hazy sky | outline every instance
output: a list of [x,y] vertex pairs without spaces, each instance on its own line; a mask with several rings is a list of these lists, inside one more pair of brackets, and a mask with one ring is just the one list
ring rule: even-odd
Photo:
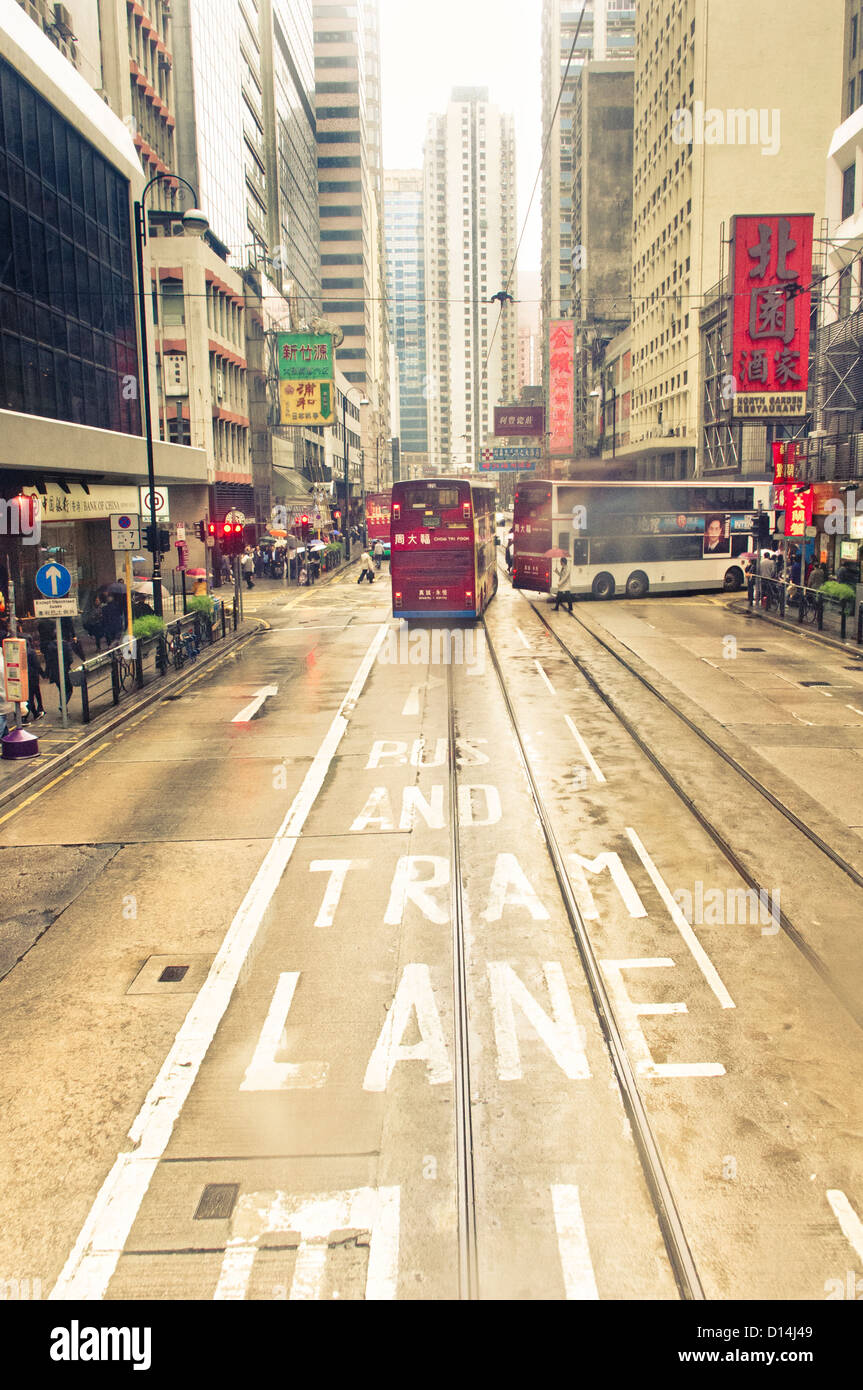
[[[515,117],[517,171],[519,194],[518,231],[521,235],[532,187],[538,173],[541,148],[540,53],[542,0],[381,0],[383,151],[385,168],[420,168],[428,114],[445,110],[453,86],[488,86],[491,101]],[[538,270],[540,263],[541,223],[541,186],[537,191],[519,257],[520,271]]]

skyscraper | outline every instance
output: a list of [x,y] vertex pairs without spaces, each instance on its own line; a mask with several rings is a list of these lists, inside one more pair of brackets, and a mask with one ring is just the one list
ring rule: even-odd
[[384,180],[385,223],[387,258],[387,282],[390,328],[398,365],[400,442],[406,476],[423,472],[428,465],[428,426],[423,207],[423,178],[421,170],[411,171],[386,171]]
[[314,0],[314,28],[322,291],[324,315],[340,326],[346,338],[337,353],[339,367],[370,403],[363,417],[363,441],[366,452],[380,464],[383,443],[389,439],[389,373],[383,231],[380,107],[380,53],[377,0],[360,0],[350,7]]
[[[487,88],[456,88],[445,114],[430,117],[424,155],[425,252],[429,365],[429,455],[432,468],[473,465],[486,438],[493,435],[493,406],[515,400],[517,385],[517,323],[515,303],[489,301],[509,283],[517,241],[516,214],[515,143],[513,118],[490,103]],[[509,292],[516,298],[514,277]]]

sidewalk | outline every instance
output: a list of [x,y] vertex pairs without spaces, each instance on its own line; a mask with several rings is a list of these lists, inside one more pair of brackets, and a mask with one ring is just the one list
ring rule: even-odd
[[744,597],[729,604],[729,609],[741,615],[753,617],[821,643],[836,650],[847,651],[863,654],[863,644],[858,645],[856,638],[857,632],[857,615],[847,617],[845,640],[841,636],[841,614],[831,605],[824,605],[823,630],[819,631],[812,621],[801,623],[797,620],[797,607],[787,608],[784,620],[775,609],[767,611],[755,604],[750,605]]
[[187,662],[180,671],[171,670],[122,702],[95,716],[88,725],[81,721],[80,691],[74,687],[70,703],[68,728],[63,729],[59,708],[59,690],[45,680],[40,684],[46,715],[34,723],[31,719],[24,727],[39,739],[39,752],[36,756],[19,760],[0,759],[0,811],[8,812],[11,807],[53,779],[66,774],[72,767],[92,756],[92,750],[116,729],[214,665],[227,653],[267,628],[262,620],[251,617],[238,626],[237,630],[211,646],[205,647],[194,662]]

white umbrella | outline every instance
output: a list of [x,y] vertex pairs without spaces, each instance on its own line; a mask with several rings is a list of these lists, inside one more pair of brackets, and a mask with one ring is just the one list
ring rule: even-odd
[[314,551],[321,550],[325,548],[325,544],[320,541],[316,541],[310,545],[310,550]]

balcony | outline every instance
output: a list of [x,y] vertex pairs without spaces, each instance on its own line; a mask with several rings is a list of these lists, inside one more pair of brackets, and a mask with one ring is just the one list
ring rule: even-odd
[[802,480],[814,482],[834,482],[863,480],[863,433],[831,433],[820,435],[816,433],[810,434],[808,439],[800,442],[798,457]]

